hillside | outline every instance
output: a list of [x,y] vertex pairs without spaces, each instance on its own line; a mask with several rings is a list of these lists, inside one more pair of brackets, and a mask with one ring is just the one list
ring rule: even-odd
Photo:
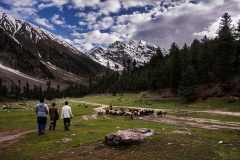
[[[63,83],[67,82],[82,83],[86,83],[86,79],[91,75],[95,75],[100,74],[105,71],[105,67],[94,61],[60,38],[41,28],[22,20],[18,20],[4,13],[0,12],[0,63],[5,66],[19,71],[30,76],[47,80],[55,80]],[[10,79],[8,82],[15,82],[16,79]],[[67,74],[76,76],[65,76]],[[4,77],[3,73],[1,77]]]

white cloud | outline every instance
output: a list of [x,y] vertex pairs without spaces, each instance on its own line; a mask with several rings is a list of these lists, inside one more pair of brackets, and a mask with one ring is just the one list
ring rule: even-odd
[[121,4],[119,0],[106,0],[108,1],[104,1],[104,2],[99,4],[101,9],[100,13],[101,12],[106,15],[108,15],[110,13],[115,13],[119,12],[119,11],[121,8]]
[[81,18],[85,18],[86,14],[83,12],[79,12],[75,14],[75,16]]
[[103,30],[109,29],[113,26],[114,22],[114,19],[111,17],[104,17],[103,19],[99,20],[96,22],[88,23],[88,29]]
[[14,18],[21,19],[26,19],[30,17],[31,16],[32,18],[37,17],[36,13],[37,11],[36,9],[27,7],[26,8],[20,7],[22,8],[11,8],[10,10],[2,8],[1,6],[0,9],[1,11],[6,13],[14,17]]
[[220,16],[216,21],[212,23],[208,26],[206,28],[205,27],[203,31],[197,33],[193,33],[194,36],[198,36],[200,38],[204,37],[206,35],[209,37],[213,38],[216,37],[217,33],[216,35],[216,32],[219,27],[220,22],[221,18]]
[[[134,35],[133,38],[138,40],[143,39],[158,46],[168,49],[173,42],[175,42],[181,47],[184,43],[191,44],[194,39],[202,38],[205,34],[209,37],[216,37],[216,31],[219,27],[219,18],[226,12],[231,15],[233,20],[240,16],[240,13],[236,11],[239,10],[240,2],[236,0],[230,0],[226,1],[222,0],[218,1],[219,0],[209,1],[211,0],[197,1],[194,2],[197,4],[180,1],[172,3],[172,6],[170,1],[164,1],[169,3],[167,10],[162,7],[155,5],[159,8],[157,10],[154,8],[150,11],[151,15],[155,15],[155,18],[145,22],[142,24],[136,24],[137,30]],[[160,8],[162,12],[158,12]]]
[[77,27],[74,25],[65,25],[66,28],[72,29],[76,29]]
[[85,21],[91,22],[95,22],[97,18],[99,15],[100,14],[93,12],[91,12],[85,16]]
[[52,30],[55,30],[54,26],[50,24],[48,20],[44,18],[37,18],[33,20],[38,24],[46,27]]
[[60,15],[56,14],[54,14],[54,15],[51,19],[52,22],[58,25],[62,25],[65,24],[65,19],[63,18],[62,17],[60,21],[59,18],[60,20]]
[[82,26],[88,25],[87,24],[87,23],[83,21],[79,21],[78,24]]
[[148,21],[152,19],[150,14],[142,13],[134,13],[136,14],[127,15],[123,15],[118,17],[117,20],[117,24],[121,24],[130,23],[128,22],[136,24],[138,23],[142,23]]
[[118,34],[114,33],[103,33],[98,30],[94,30],[87,33],[80,33],[74,32],[73,31],[72,36],[76,37],[76,39],[74,39],[74,43],[76,43],[82,45],[84,50],[88,50],[92,48],[93,47],[89,44],[110,44],[118,40],[122,40],[118,37]]
[[70,1],[68,0],[42,0],[43,3],[40,3],[38,6],[39,9],[43,9],[55,6],[61,10],[62,10],[62,6],[68,3]]
[[63,39],[65,39],[63,40],[72,45],[74,45],[74,42],[72,40],[65,38],[60,37]]
[[133,24],[129,24],[131,23],[124,25],[117,25],[113,27],[112,26],[113,32],[119,33],[119,37],[125,38],[123,39],[125,40],[129,40],[131,37],[132,39],[132,37],[137,30],[137,26]]
[[1,0],[3,4],[4,3],[10,5],[14,7],[31,7],[37,4],[39,2],[36,0]]
[[161,3],[155,0],[140,0],[142,1],[138,0],[122,0],[123,7],[126,9],[130,8],[131,7],[143,7],[153,3]]
[[108,0],[104,1],[96,0],[74,0],[70,1],[72,2],[74,8],[78,8],[83,9],[86,7],[92,7],[94,9],[100,9],[100,13],[103,14],[108,15],[110,13],[117,13],[121,8],[121,4],[119,0]]
[[115,36],[114,34],[108,33],[101,33],[99,30],[96,30],[86,33],[83,34],[84,38],[87,42],[96,43],[102,42],[102,43],[106,44],[110,44],[118,40],[120,40],[119,37]]
[[91,7],[95,8],[96,6],[100,4],[100,0],[72,0],[71,2],[73,3],[74,7],[79,8]]

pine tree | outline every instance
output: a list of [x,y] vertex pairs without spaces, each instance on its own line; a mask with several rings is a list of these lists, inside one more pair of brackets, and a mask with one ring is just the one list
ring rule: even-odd
[[119,66],[118,64],[115,64],[115,68],[118,72]]
[[235,35],[234,33],[236,41],[235,42],[236,51],[235,52],[233,65],[234,69],[234,73],[238,73],[239,75],[240,71],[240,21],[239,19],[237,26],[235,30]]
[[200,45],[200,41],[196,39],[195,39],[191,45],[190,48],[191,60],[197,75],[199,75],[199,59]]
[[171,76],[170,74],[171,82],[171,90],[176,93],[177,93],[179,83],[181,79],[181,62],[179,50],[178,46],[174,43],[171,46],[170,50],[171,62]]
[[232,75],[232,66],[231,66],[233,62],[233,40],[234,40],[232,32],[233,30],[233,28],[231,24],[232,21],[230,15],[227,14],[229,13],[225,13],[222,17],[218,31],[217,30],[218,36],[217,57],[218,61],[217,66],[217,71],[218,79],[220,83],[223,88],[228,88],[229,86],[229,80],[231,79]]
[[210,81],[210,78],[209,73],[211,69],[210,69],[213,64],[211,64],[210,55],[210,45],[208,37],[205,35],[201,41],[202,43],[200,51],[199,60],[199,79],[200,83],[207,84],[209,85]]
[[182,74],[182,78],[178,91],[179,95],[180,95],[185,98],[189,101],[194,100],[195,96],[195,91],[197,84],[197,75],[196,77],[194,66],[190,65],[186,68],[188,69]]
[[181,50],[181,69],[183,73],[187,68],[189,65],[192,65],[192,63],[189,50],[190,50],[188,46],[185,44],[184,44],[183,48]]
[[133,65],[132,63],[134,70],[135,68],[137,63],[135,59],[133,61]]
[[2,89],[2,97],[6,98],[8,94],[8,89],[5,84],[4,86],[3,84]]

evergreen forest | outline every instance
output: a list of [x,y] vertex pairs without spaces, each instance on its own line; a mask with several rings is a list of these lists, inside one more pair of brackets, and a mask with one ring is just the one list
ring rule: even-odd
[[[240,95],[240,19],[238,24],[232,24],[231,16],[227,13],[223,14],[217,32],[216,30],[217,36],[214,38],[210,38],[205,35],[201,40],[195,39],[189,47],[186,43],[181,49],[175,42],[172,43],[168,54],[164,55],[159,46],[156,53],[147,64],[141,67],[137,67],[129,61],[123,61],[125,68],[122,72],[115,71],[108,69],[105,74],[96,76],[89,77],[89,85],[71,84],[66,90],[61,90],[59,84],[57,88],[51,88],[51,82],[49,81],[47,85],[47,90],[43,91],[41,87],[37,86],[31,88],[26,83],[22,92],[16,84],[10,90],[0,83],[0,96],[3,97],[14,94],[18,97],[24,97],[30,99],[37,99],[43,96],[48,99],[67,97],[80,97],[92,93],[110,93],[114,95],[129,92],[139,92],[148,90],[159,91],[169,88],[174,95],[180,97],[185,98],[189,101],[195,100],[199,96],[196,91],[202,86],[206,86],[210,89],[213,85],[217,87],[215,96],[224,96],[226,92],[234,89],[236,96]],[[133,67],[127,67],[131,65]]]

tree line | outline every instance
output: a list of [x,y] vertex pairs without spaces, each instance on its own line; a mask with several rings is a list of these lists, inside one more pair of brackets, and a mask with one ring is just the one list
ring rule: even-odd
[[[72,84],[67,88],[63,90],[59,86],[56,88],[51,87],[51,82],[47,82],[47,90],[43,91],[41,86],[34,86],[31,89],[28,84],[25,84],[22,92],[19,86],[13,85],[10,90],[0,82],[0,96],[3,97],[13,94],[19,97],[25,97],[31,99],[37,99],[43,96],[49,99],[67,97],[80,97],[92,93],[111,93],[114,95],[125,92],[136,92],[148,90],[161,90],[165,88],[170,88],[173,93],[189,100],[192,100],[196,98],[196,90],[198,86],[203,85],[210,86],[213,84],[218,84],[220,93],[231,89],[231,84],[233,80],[240,85],[240,20],[236,27],[232,24],[231,16],[226,12],[222,17],[215,39],[205,36],[200,40],[195,39],[189,47],[186,43],[181,49],[176,43],[172,43],[168,54],[164,55],[159,46],[156,52],[148,63],[141,67],[132,67],[130,70],[129,64],[123,59],[123,65],[125,68],[122,73],[108,69],[105,74],[98,76],[90,76],[88,85]],[[137,64],[134,61],[134,66]]]
[[[72,84],[68,87],[65,89],[61,89],[61,86],[58,84],[55,88],[51,86],[51,81],[46,82],[46,90],[43,90],[43,86],[42,85],[38,86],[34,85],[31,88],[28,82],[24,83],[26,84],[21,84],[21,82],[19,79],[18,84],[11,83],[13,84],[8,88],[5,84],[4,86],[1,79],[0,80],[0,98],[7,99],[7,98],[14,99],[20,99],[24,100],[29,99],[39,99],[42,97],[47,98],[45,99],[51,100],[55,98],[74,97],[74,98],[81,97],[82,97],[90,93],[89,91],[89,87],[85,85],[77,84]],[[20,86],[24,85],[23,86],[23,87]]]
[[221,93],[231,88],[231,82],[236,77],[238,82],[240,78],[239,76],[240,70],[240,20],[236,28],[232,23],[231,16],[226,12],[222,17],[216,37],[214,38],[210,38],[205,35],[201,40],[194,39],[190,46],[185,44],[181,49],[175,42],[171,44],[168,55],[163,55],[160,48],[158,47],[156,54],[152,57],[150,61],[143,66],[129,71],[129,69],[124,69],[121,75],[118,72],[108,71],[101,77],[95,77],[95,83],[88,86],[91,86],[90,91],[99,93],[110,92],[114,94],[124,92],[135,92],[149,90],[160,90],[166,88],[171,88],[171,91],[176,94],[189,100],[196,98],[196,90],[199,85],[204,85],[219,84],[219,89]]

